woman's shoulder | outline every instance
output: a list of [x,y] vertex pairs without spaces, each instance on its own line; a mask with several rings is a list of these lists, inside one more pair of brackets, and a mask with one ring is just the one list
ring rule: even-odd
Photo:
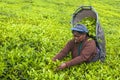
[[90,38],[87,38],[86,42],[89,43],[95,43],[95,40],[94,39],[89,37]]

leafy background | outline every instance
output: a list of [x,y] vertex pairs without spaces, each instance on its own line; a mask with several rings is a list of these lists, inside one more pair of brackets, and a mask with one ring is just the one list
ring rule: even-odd
[[[119,16],[120,10],[120,0],[113,0],[115,1],[109,0],[63,0],[0,0],[0,80],[120,80],[120,69],[119,71],[120,65],[120,42],[119,44],[120,36],[120,24],[119,26],[120,20],[120,14]],[[61,61],[57,61],[57,63],[52,62],[51,59],[63,48],[67,41],[71,39],[72,35],[70,29],[71,28],[70,21],[73,13],[80,5],[90,5],[94,7],[98,14],[103,29],[104,29],[106,41],[106,50],[107,54],[106,61],[103,63],[99,62],[99,61],[94,63],[88,64],[83,64],[71,67],[62,71],[55,71],[55,68],[60,65],[60,63],[64,62],[70,59],[70,58],[69,54],[68,57]]]

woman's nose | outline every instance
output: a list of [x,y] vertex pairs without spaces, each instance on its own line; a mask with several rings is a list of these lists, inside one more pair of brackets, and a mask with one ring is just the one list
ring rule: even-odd
[[77,40],[79,38],[77,37],[73,37]]

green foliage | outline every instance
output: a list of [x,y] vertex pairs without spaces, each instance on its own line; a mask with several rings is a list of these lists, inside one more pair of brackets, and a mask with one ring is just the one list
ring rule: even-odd
[[[72,36],[70,29],[70,24],[69,22],[72,16],[71,15],[75,10],[79,6],[84,4],[88,5],[86,0],[81,0],[28,0],[0,0],[0,80],[119,80],[120,78],[120,70],[119,72],[120,63],[119,58],[120,60],[120,45],[119,41],[120,37],[119,38],[120,33],[119,26],[120,28],[119,21],[120,16],[119,13],[119,0],[111,1],[107,0],[103,1],[98,0],[94,1],[91,1],[91,5],[95,8],[99,15],[100,19],[99,19],[103,27],[105,33],[106,41],[106,47],[107,57],[105,62],[104,63],[98,62],[87,64],[83,64],[71,67],[62,71],[57,71],[56,68],[62,63],[67,61],[71,59],[70,55],[69,55],[61,61],[53,62],[52,59],[64,46],[67,42],[69,40],[73,37]],[[94,19],[92,23],[90,18],[90,22],[86,21],[83,20],[83,24],[85,21],[85,25],[89,25],[95,27],[93,26],[94,22]],[[90,33],[92,30],[94,33],[94,29],[89,29]]]
[[94,18],[90,17],[86,17],[82,19],[79,23],[82,24],[86,26],[89,32],[89,35],[94,36],[96,35],[96,20]]

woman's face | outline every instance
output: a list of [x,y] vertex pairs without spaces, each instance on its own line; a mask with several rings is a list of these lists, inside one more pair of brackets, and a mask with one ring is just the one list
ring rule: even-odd
[[75,43],[79,43],[79,42],[83,41],[86,35],[87,34],[83,33],[82,34],[76,31],[73,32],[73,38],[74,36]]

